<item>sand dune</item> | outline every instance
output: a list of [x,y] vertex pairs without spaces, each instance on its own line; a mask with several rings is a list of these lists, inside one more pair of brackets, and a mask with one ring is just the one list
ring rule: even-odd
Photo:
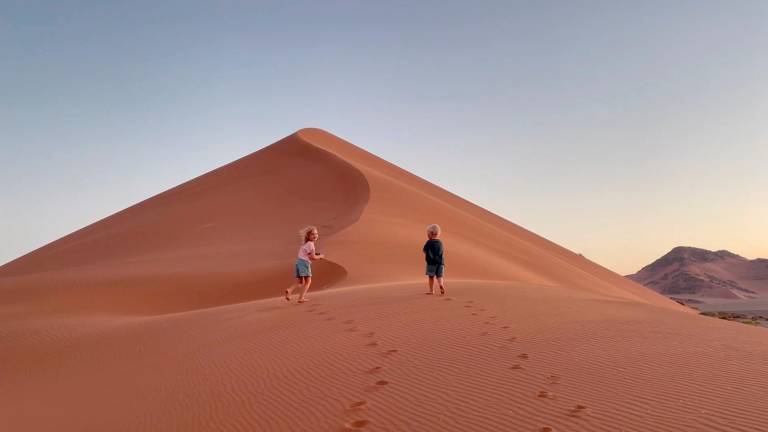
[[[698,316],[676,303],[321,130],[307,128],[261,150],[129,208],[0,267],[0,424],[13,431],[116,431],[391,430],[756,431],[768,425],[768,409],[762,377],[768,362],[766,330]],[[297,247],[296,231],[310,221],[320,228],[319,248],[330,258],[316,267],[311,304],[288,303],[278,296],[291,281],[291,266]],[[443,297],[422,295],[424,226],[435,221],[444,227],[449,295]]]

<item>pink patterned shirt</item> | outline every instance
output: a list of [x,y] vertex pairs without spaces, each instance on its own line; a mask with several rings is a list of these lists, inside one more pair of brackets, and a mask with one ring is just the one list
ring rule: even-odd
[[299,248],[298,254],[298,258],[306,261],[311,262],[310,256],[314,256],[315,252],[315,246],[313,241],[308,241]]

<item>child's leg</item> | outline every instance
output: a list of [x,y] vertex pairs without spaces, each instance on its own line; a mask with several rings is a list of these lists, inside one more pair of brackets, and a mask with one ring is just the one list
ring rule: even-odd
[[428,279],[429,291],[425,294],[434,294],[434,281],[435,277],[430,275],[429,277],[428,275]]
[[299,277],[296,279],[296,283],[291,285],[290,287],[285,290],[286,296],[286,300],[290,300],[290,296],[291,296],[294,289],[302,285],[302,279],[303,278]]
[[441,295],[445,294],[445,289],[444,278],[442,277],[437,277],[438,284],[440,289]]
[[305,296],[311,284],[311,277],[303,277],[302,279],[304,280],[302,292],[300,293],[298,301],[303,302],[301,301],[306,301]]

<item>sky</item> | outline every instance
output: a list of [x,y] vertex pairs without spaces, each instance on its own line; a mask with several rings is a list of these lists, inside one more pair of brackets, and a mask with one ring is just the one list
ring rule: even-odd
[[728,250],[749,258],[768,257],[768,8],[768,1],[684,1],[358,1],[16,1],[0,1],[0,265],[115,212],[261,148],[303,127],[320,127],[621,274],[633,273],[678,245]]

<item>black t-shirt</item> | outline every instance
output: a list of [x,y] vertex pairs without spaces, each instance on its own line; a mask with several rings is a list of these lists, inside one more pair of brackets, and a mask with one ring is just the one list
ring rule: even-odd
[[423,245],[423,251],[425,254],[425,259],[427,264],[432,265],[444,265],[443,252],[443,246],[442,242],[438,239],[430,239]]

